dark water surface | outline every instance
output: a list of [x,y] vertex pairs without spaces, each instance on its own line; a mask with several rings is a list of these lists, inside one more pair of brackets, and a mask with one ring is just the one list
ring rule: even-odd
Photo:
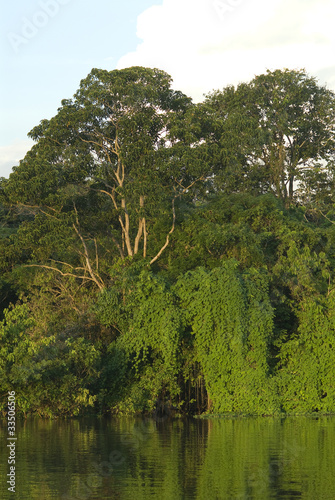
[[2,420],[0,430],[1,499],[14,498],[25,500],[107,499],[138,500],[156,499],[163,500],[194,499],[204,500],[227,499],[251,500],[284,499],[335,500],[335,417],[290,417],[282,419],[278,418],[192,419],[163,419],[101,418],[50,421],[38,420],[18,421],[16,453],[16,494],[8,492],[6,482],[8,450],[6,422]]

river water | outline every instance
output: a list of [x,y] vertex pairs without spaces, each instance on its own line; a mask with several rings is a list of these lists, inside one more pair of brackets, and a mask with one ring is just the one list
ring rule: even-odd
[[168,500],[190,499],[195,500],[245,500],[290,499],[335,500],[335,417],[321,417],[182,419],[158,418],[154,419],[138,418],[89,418],[47,421],[38,419],[17,422],[15,494],[7,491],[8,455],[6,422],[2,420],[0,430],[1,499],[14,498],[21,500],[77,500],[100,499],[145,500],[149,499]]

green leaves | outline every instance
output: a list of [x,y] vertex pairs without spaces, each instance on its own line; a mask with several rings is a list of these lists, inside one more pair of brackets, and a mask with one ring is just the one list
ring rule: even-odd
[[182,316],[177,304],[176,298],[165,280],[156,276],[147,270],[143,270],[136,276],[126,279],[123,290],[118,292],[116,288],[105,291],[100,295],[96,308],[98,316],[101,320],[115,329],[119,334],[116,343],[116,348],[126,353],[132,372],[132,378],[128,377],[128,390],[132,395],[134,390],[137,395],[139,391],[145,390],[147,397],[153,402],[164,392],[175,398],[178,393],[177,379],[180,368],[180,358],[179,354],[183,329]]
[[[206,104],[211,114],[213,123],[211,140],[218,144],[221,158],[217,160],[226,178],[218,178],[220,188],[239,190],[254,190],[259,193],[272,191],[288,204],[293,203],[294,181],[299,178],[301,172],[306,166],[310,169],[317,166],[320,160],[328,161],[333,157],[334,151],[335,96],[333,92],[318,85],[315,79],[308,76],[304,71],[276,70],[256,77],[248,84],[241,84],[235,89],[229,86],[221,92],[217,91],[208,96]],[[235,185],[231,176],[235,169],[238,173],[239,182]]]
[[18,411],[25,414],[30,413],[49,417],[68,414],[75,415],[94,405],[97,395],[91,394],[91,388],[99,377],[101,354],[91,341],[83,337],[77,335],[64,341],[60,333],[55,331],[53,335],[40,335],[32,313],[24,303],[9,310],[5,310],[5,320],[0,323],[0,383],[2,391],[16,390],[17,395]]
[[93,69],[72,98],[63,100],[56,116],[39,124],[29,135],[37,142],[7,180],[1,180],[0,240],[1,298],[4,307],[20,298],[26,305],[4,311],[5,318],[1,325],[0,367],[3,387],[20,386],[22,411],[48,416],[81,413],[93,407],[100,412],[153,411],[159,399],[185,411],[212,410],[231,413],[273,414],[279,411],[334,411],[332,356],[334,325],[333,269],[335,264],[335,240],[332,195],[333,191],[335,96],[303,71],[279,70],[255,77],[252,81],[211,93],[202,104],[194,104],[187,96],[171,88],[171,77],[161,70],[137,67],[111,71]]
[[201,364],[208,392],[213,404],[212,410],[222,413],[228,412],[266,414],[278,411],[272,384],[268,376],[268,367],[269,345],[273,332],[273,311],[269,300],[266,276],[252,268],[249,273],[241,274],[238,270],[238,262],[231,260],[222,262],[221,266],[210,271],[200,268],[179,279],[176,285],[177,292],[181,299],[181,305],[185,312],[186,320],[195,338],[196,359]]
[[335,375],[334,342],[335,338],[334,321],[334,296],[332,292],[326,299],[320,300],[309,298],[302,303],[298,313],[299,325],[297,335],[282,348],[280,356],[280,367],[278,375],[278,381],[283,410],[289,413],[309,413],[314,412],[333,413],[335,403],[335,388],[334,381]]

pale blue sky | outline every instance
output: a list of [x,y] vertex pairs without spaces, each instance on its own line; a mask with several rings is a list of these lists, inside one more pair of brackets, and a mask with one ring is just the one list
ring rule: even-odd
[[[16,145],[27,139],[27,133],[44,118],[49,118],[56,113],[62,99],[71,97],[79,86],[80,80],[86,76],[94,66],[113,70],[119,58],[127,52],[135,49],[138,42],[136,35],[136,22],[138,14],[154,3],[152,0],[127,0],[123,2],[110,0],[16,0],[12,2],[2,2],[1,23],[1,75],[0,147]],[[0,174],[7,177],[9,165],[4,157],[3,169]]]
[[62,99],[72,97],[79,85],[93,67],[112,69],[136,65],[155,67],[165,70],[173,77],[175,88],[183,91],[198,101],[209,91],[252,79],[256,75],[277,68],[304,69],[335,91],[335,31],[333,27],[335,15],[335,0],[123,0],[17,0],[2,3],[1,16],[0,143],[0,176],[8,177],[12,168],[33,144],[27,140],[27,133],[43,119],[55,115]]

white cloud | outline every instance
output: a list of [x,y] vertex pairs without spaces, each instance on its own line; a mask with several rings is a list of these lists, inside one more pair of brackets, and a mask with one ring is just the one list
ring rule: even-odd
[[18,165],[19,160],[23,159],[28,150],[30,150],[34,143],[32,140],[27,140],[23,141],[18,141],[10,145],[6,146],[0,146],[0,177],[8,177],[12,170],[12,167]]
[[304,68],[312,75],[322,78],[327,74],[329,87],[334,85],[334,78],[328,73],[335,49],[335,38],[332,24],[335,14],[335,3],[331,0],[228,0],[163,0],[163,5],[150,7],[139,16],[137,22],[137,35],[142,40],[135,52],[128,53],[119,60],[117,67],[122,68],[137,65],[160,68],[168,72],[174,79],[174,87],[190,95],[196,100],[201,100],[204,93],[227,85],[249,80],[268,69],[287,68],[297,69]]

